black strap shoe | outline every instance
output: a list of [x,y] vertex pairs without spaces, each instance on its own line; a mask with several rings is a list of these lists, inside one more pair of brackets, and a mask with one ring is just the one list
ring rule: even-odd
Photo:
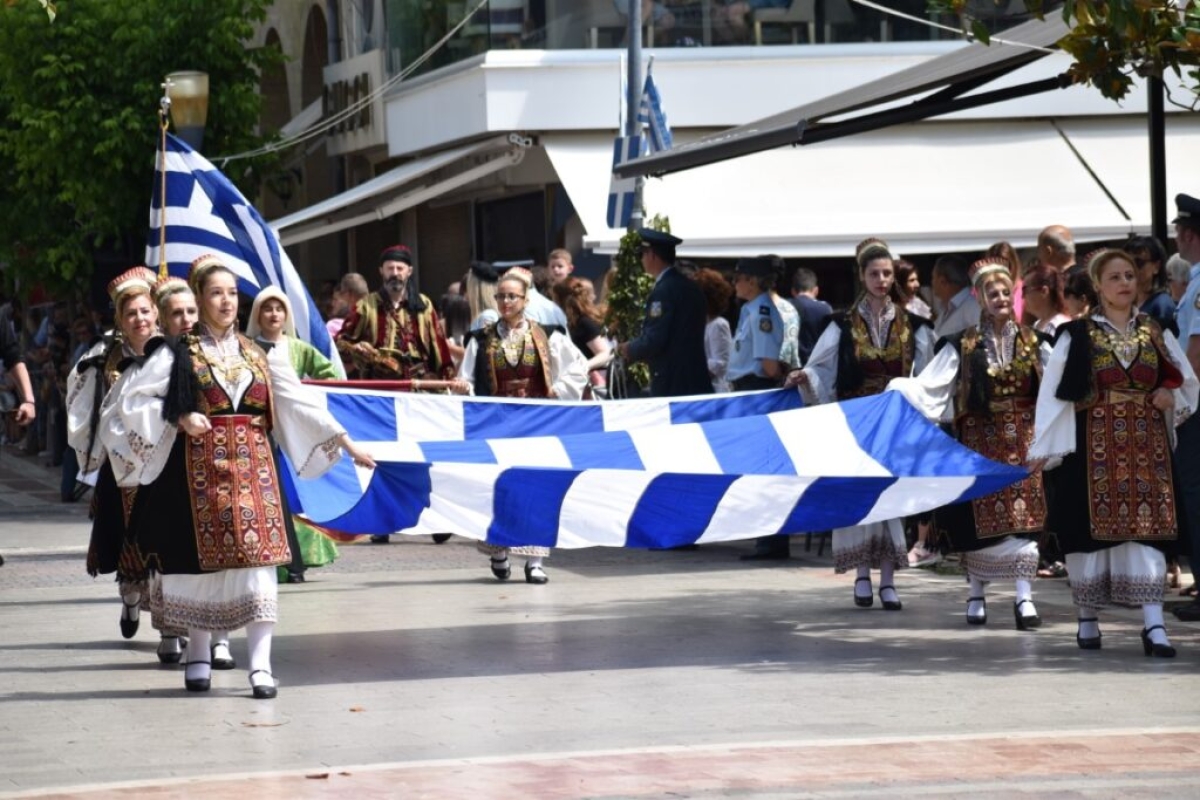
[[190,692],[206,692],[210,690],[211,686],[211,672],[209,677],[199,678],[188,678],[186,675],[186,668],[195,665],[205,665],[209,667],[211,671],[211,663],[207,661],[193,661],[185,663],[185,689]]
[[120,628],[123,638],[130,639],[134,637],[138,630],[140,622],[140,599],[136,602],[132,604],[126,603],[122,597],[122,604],[123,606],[120,619]]
[[1150,633],[1155,630],[1162,630],[1165,637],[1166,631],[1164,625],[1154,625],[1150,627],[1143,629],[1141,633],[1144,655],[1148,657],[1167,658],[1174,658],[1176,655],[1176,649],[1171,645],[1154,642],[1150,637]]
[[[987,606],[985,597],[968,597],[968,612],[966,615],[966,622],[970,625],[987,625]],[[971,602],[979,602],[983,604],[983,614],[980,616],[972,616],[969,612]]]
[[[1096,637],[1082,637],[1077,630],[1077,644],[1080,649],[1087,650],[1100,650],[1102,646],[1102,634],[1098,631]],[[1098,618],[1079,618],[1078,621],[1080,631],[1083,623],[1087,623],[1098,622]]]
[[1021,612],[1021,606],[1027,603],[1033,605],[1032,601],[1027,598],[1014,602],[1014,614],[1016,629],[1020,631],[1032,630],[1038,628],[1042,623],[1041,616],[1036,614],[1030,615],[1023,615]]
[[[863,608],[868,608],[872,606],[874,601],[873,594],[862,596],[855,592],[854,597],[854,602],[856,606]],[[855,580],[855,589],[860,582],[866,582],[870,590],[871,579],[868,577],[857,577]]]
[[[277,695],[277,689],[272,674],[266,670],[254,670],[249,673],[249,678],[252,690],[253,697],[256,699],[274,699]],[[270,683],[262,684],[256,684],[254,680],[254,676],[259,674],[265,675],[270,679]]]

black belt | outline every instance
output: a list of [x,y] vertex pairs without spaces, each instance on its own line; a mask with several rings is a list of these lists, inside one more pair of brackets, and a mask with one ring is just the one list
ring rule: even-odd
[[778,380],[759,376],[754,374],[750,374],[733,380],[731,384],[732,388],[737,391],[747,391],[778,388],[781,384]]

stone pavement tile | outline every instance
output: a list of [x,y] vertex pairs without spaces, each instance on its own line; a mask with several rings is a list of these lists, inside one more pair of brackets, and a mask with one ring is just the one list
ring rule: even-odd
[[[54,753],[49,764],[21,764],[3,776],[22,791],[77,792],[113,780],[144,780],[173,796],[235,794],[261,786],[268,797],[331,792],[359,796],[536,797],[548,773],[566,796],[729,796],[760,771],[779,771],[772,783],[757,782],[741,796],[804,797],[810,784],[827,793],[954,791],[999,795],[1002,782],[968,783],[960,773],[975,761],[1035,785],[1066,759],[1083,775],[1107,758],[1087,731],[1117,725],[1149,732],[1194,726],[1200,638],[1193,626],[1171,626],[1181,657],[1170,662],[1143,658],[1137,638],[1139,614],[1122,610],[1105,615],[1105,649],[1095,654],[1077,651],[1066,582],[1041,582],[1036,589],[1046,628],[1022,634],[1001,623],[970,631],[961,622],[962,581],[947,575],[904,575],[905,612],[860,611],[849,604],[850,584],[824,561],[750,570],[736,561],[733,547],[672,554],[596,551],[555,554],[551,585],[499,584],[482,573],[472,545],[460,541],[438,546],[425,542],[344,548],[343,558],[311,584],[283,587],[274,659],[282,694],[269,704],[250,701],[244,669],[214,675],[214,690],[203,698],[184,694],[180,669],[158,667],[149,626],[127,643],[116,634],[117,601],[112,581],[85,579],[78,560],[22,556],[0,572],[0,735],[20,751]],[[60,541],[78,521],[31,524],[28,534]],[[954,750],[945,744],[981,730],[992,734],[990,747]],[[1144,748],[1180,747],[1180,737],[1145,739]],[[886,771],[862,765],[879,748],[886,750]],[[1060,796],[1095,792],[1082,777]],[[244,665],[245,639],[237,633],[233,650]],[[936,749],[904,746],[934,735]],[[1046,730],[1065,726],[1072,729],[1047,741]],[[790,751],[762,743],[796,742]],[[1121,781],[1148,781],[1131,770]]]
[[[272,775],[242,775],[152,783],[132,782],[38,795],[43,797],[113,800],[130,796],[164,798],[231,796],[280,797],[389,797],[482,800],[524,798],[543,800],[581,800],[585,798],[726,798],[883,796],[896,797],[949,796],[953,797],[1020,796],[1055,797],[1185,796],[1200,747],[1190,747],[1191,760],[1181,760],[1167,744],[1180,737],[1197,740],[1198,728],[1142,735],[1104,732],[1089,734],[1068,731],[1021,740],[988,736],[856,742],[792,743],[739,747],[724,746],[510,758],[456,759],[408,764],[332,767]],[[1096,757],[1088,764],[1044,757],[1065,743]]]

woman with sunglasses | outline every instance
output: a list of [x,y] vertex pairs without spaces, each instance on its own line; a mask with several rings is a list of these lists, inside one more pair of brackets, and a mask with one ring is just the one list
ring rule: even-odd
[[[528,270],[513,267],[497,283],[495,293],[500,319],[469,335],[455,390],[483,396],[514,398],[552,398],[579,400],[587,383],[587,361],[562,329],[552,326],[542,326],[527,316],[527,299],[533,280]],[[534,546],[508,548],[480,542],[479,549],[490,556],[491,571],[498,580],[506,580],[511,576],[508,552],[528,557],[524,568],[526,583],[544,584],[548,581],[542,561],[549,555],[549,548]]]

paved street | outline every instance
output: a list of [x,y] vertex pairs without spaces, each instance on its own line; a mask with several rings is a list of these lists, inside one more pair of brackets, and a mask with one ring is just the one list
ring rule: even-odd
[[[0,455],[0,688],[0,797],[230,797],[573,798],[1076,797],[1193,797],[1200,745],[1200,627],[1168,620],[1180,657],[1171,661],[1144,658],[1138,638],[1140,613],[1122,610],[1103,616],[1104,650],[1079,651],[1066,581],[1042,580],[1034,587],[1044,629],[1023,634],[1013,629],[1010,586],[996,588],[986,628],[963,625],[965,587],[960,576],[917,570],[898,576],[903,612],[854,608],[850,581],[796,536],[789,562],[739,563],[750,543],[668,552],[604,550],[558,551],[548,563],[551,583],[538,588],[519,580],[497,583],[469,541],[398,537],[391,546],[351,545],[331,567],[310,571],[308,584],[283,586],[273,662],[281,690],[276,701],[251,700],[244,668],[215,674],[209,695],[185,694],[181,668],[158,666],[148,615],[134,640],[120,639],[115,586],[109,578],[89,579],[82,566],[88,530],[85,504],[59,504],[56,473],[6,447]],[[245,639],[236,634],[233,655],[245,663]]]

